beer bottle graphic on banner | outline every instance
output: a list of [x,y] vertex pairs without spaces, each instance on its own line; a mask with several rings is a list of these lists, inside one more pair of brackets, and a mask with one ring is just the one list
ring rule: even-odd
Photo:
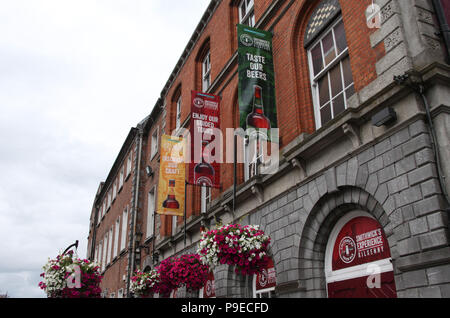
[[175,180],[169,180],[169,184],[168,195],[166,199],[163,203],[162,205],[164,208],[173,209],[178,209],[179,207],[179,203],[176,199],[175,194]]
[[197,164],[194,168],[194,181],[196,185],[212,186],[214,182],[214,176],[215,172],[213,167],[212,166],[212,165],[205,161],[205,157],[209,160],[209,155],[205,156],[204,152],[205,147],[209,144],[209,141],[203,139],[202,144],[202,157],[201,162]]
[[[257,134],[266,140],[267,140],[267,134],[271,127],[270,121],[264,114],[263,102],[262,93],[262,89],[259,85],[254,85],[253,108],[252,112],[248,114],[246,121],[247,129],[255,129]],[[263,132],[265,129],[265,133]],[[263,131],[260,130],[263,129]]]

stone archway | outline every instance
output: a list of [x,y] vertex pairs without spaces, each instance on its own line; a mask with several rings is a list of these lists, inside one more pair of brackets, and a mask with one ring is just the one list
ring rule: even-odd
[[390,248],[383,229],[375,218],[368,213],[360,210],[353,210],[340,218],[330,234],[325,254],[325,272],[327,287],[327,297],[332,298],[397,298]]
[[[302,293],[304,297],[320,298],[327,298],[325,270],[325,254],[329,237],[338,220],[348,213],[355,210],[365,211],[378,221],[380,225],[384,230],[388,241],[393,240],[392,231],[388,231],[389,218],[380,204],[376,199],[364,190],[356,187],[341,187],[339,191],[325,194],[314,206],[308,215],[301,234],[299,256],[299,282]],[[390,246],[392,254],[395,254],[395,246]]]

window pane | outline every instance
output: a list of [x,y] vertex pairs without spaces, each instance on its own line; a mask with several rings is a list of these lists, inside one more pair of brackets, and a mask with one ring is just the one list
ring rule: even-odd
[[337,53],[339,54],[347,48],[346,36],[345,33],[344,26],[342,20],[335,26],[334,31],[337,49]]
[[354,85],[352,84],[346,91],[346,98],[348,99],[352,96],[353,96],[355,92]]
[[329,102],[330,98],[329,92],[328,75],[326,75],[319,80],[319,94],[320,104],[321,106],[328,102]]
[[345,110],[344,94],[342,92],[340,95],[333,100],[333,107],[334,117],[336,116]]
[[243,1],[240,7],[241,20],[243,17],[244,19],[244,17],[246,13],[246,5],[245,1]]
[[342,81],[340,65],[338,63],[330,72],[330,82],[332,90],[332,95],[333,97],[337,95],[342,92],[343,88],[342,85]]
[[330,103],[329,103],[320,110],[321,118],[321,120],[322,126],[332,119],[331,112],[331,110]]
[[321,47],[320,42],[311,50],[312,64],[313,62],[314,75],[316,75],[321,71],[323,67],[323,63]]
[[345,87],[346,87],[353,83],[353,81],[350,64],[349,57],[347,57],[343,60],[342,61],[342,66],[344,78]]
[[333,37],[332,32],[329,32],[324,38],[322,42],[323,46],[323,52],[325,59],[325,64],[328,65],[336,56],[334,45]]

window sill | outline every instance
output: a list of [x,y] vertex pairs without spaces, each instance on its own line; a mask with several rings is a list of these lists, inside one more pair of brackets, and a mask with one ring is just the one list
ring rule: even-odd
[[151,236],[147,237],[144,241],[143,245],[147,245],[149,243],[153,240],[154,240],[155,236],[153,233]]

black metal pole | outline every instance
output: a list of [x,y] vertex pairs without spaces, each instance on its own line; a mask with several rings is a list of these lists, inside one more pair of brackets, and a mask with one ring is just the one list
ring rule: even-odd
[[63,253],[63,255],[66,254],[66,253],[69,249],[73,247],[78,248],[78,244],[79,242],[77,239],[74,244],[72,244],[68,247],[66,249]]

